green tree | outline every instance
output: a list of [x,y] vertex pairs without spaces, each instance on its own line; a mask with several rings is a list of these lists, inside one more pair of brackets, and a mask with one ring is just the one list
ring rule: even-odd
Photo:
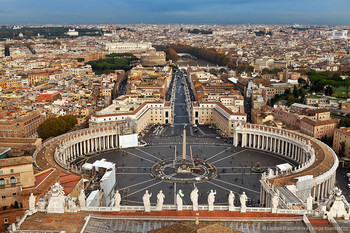
[[42,124],[40,124],[37,130],[39,137],[43,139],[44,140],[50,137],[54,137],[58,136],[67,132],[73,128],[77,122],[76,117],[74,116],[61,116],[57,118],[49,118],[45,120]]
[[263,68],[262,71],[262,75],[271,73],[270,69],[266,68]]

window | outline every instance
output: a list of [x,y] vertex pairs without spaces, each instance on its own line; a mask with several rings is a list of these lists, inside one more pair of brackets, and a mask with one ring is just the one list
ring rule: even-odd
[[13,196],[16,196],[16,193],[12,193]]
[[16,178],[15,177],[11,177],[10,180],[11,184],[15,184],[16,182]]
[[5,185],[5,181],[2,177],[0,180],[0,185]]
[[3,194],[2,199],[5,199],[7,197],[4,195]]
[[12,169],[10,169],[10,173],[13,174],[14,172],[14,170]]
[[4,223],[8,223],[8,219],[6,217],[4,220]]

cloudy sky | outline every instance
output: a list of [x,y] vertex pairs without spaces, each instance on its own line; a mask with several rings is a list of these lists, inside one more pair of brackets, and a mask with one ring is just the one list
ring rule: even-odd
[[256,24],[318,24],[341,25],[350,25],[350,0],[170,0],[55,0],[0,0],[0,25],[9,24],[96,24],[107,23],[122,24],[145,23],[156,23],[160,24],[171,23],[194,24],[243,24],[247,23]]

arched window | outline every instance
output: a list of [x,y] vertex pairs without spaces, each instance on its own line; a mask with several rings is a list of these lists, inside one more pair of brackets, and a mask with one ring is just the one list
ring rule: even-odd
[[12,184],[16,184],[16,178],[15,177],[11,177],[10,180],[11,185]]
[[5,179],[1,178],[0,181],[0,185],[5,185]]

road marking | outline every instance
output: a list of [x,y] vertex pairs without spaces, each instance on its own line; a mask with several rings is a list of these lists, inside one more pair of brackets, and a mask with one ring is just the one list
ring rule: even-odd
[[247,150],[243,150],[238,152],[237,152],[229,155],[225,157],[218,160],[212,162],[212,164],[216,163],[223,160],[232,156],[243,152]]
[[120,172],[115,173],[118,175],[149,175],[149,173],[130,173]]
[[[226,188],[220,185],[214,183],[210,181],[207,182],[209,183],[220,188],[228,191],[232,191],[232,190]],[[239,193],[237,193],[233,191],[233,192],[237,194]]]
[[225,152],[230,149],[232,148],[228,148],[218,153],[207,159],[208,161],[213,158]]
[[135,154],[131,152],[128,152],[128,154],[130,154],[141,159],[147,160],[148,161],[152,163],[154,163],[154,161],[148,159]]
[[[128,195],[128,197],[135,194],[147,189],[154,186],[164,182],[160,181],[156,183],[151,185],[139,190],[132,193]],[[151,181],[153,181],[152,179]]]
[[218,181],[219,181],[228,185],[229,185],[241,188],[247,190],[248,190],[255,193],[260,194],[260,192],[247,188],[242,186],[233,184],[225,181],[219,180],[214,178],[213,180]]
[[135,149],[144,153],[156,159],[160,160],[162,160],[157,157],[153,155],[138,148],[135,148]]
[[133,187],[139,185],[152,181],[154,180],[152,179],[148,179],[150,180],[143,181],[132,185],[121,188],[119,188],[119,190]]

